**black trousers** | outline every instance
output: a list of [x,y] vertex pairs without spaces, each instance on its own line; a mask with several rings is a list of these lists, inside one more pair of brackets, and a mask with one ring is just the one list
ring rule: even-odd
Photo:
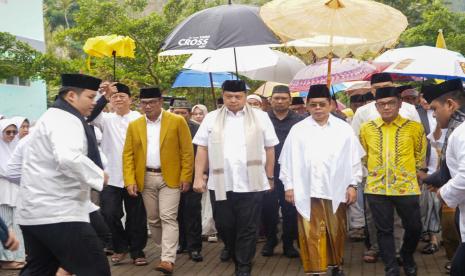
[[202,247],[202,228],[201,205],[202,193],[196,193],[191,189],[185,193],[181,193],[181,196],[178,213],[179,233],[179,245],[184,248],[189,252],[196,251],[201,251]]
[[89,214],[90,222],[90,223],[93,228],[95,231],[101,242],[102,247],[111,247],[112,249],[112,237],[111,232],[103,217],[103,216],[100,211],[101,210],[97,210]]
[[[101,211],[112,234],[113,245],[115,253],[124,253],[129,252],[133,259],[146,256],[143,251],[147,243],[147,222],[146,213],[141,194],[139,193],[137,197],[132,197],[127,193],[126,189],[108,185],[104,187],[103,191],[100,194],[100,203]],[[125,227],[123,227],[121,220],[124,215],[123,210],[123,203],[126,213]]]
[[297,212],[295,206],[294,206],[285,200],[285,195],[284,186],[280,180],[275,177],[275,190],[264,193],[262,215],[262,222],[265,228],[265,232],[267,240],[277,240],[277,226],[279,222],[279,208],[281,208],[282,217],[283,221],[282,226],[282,235],[283,245],[286,246],[292,245],[293,241],[297,238]]
[[465,243],[461,243],[456,252],[452,260],[452,263],[450,275],[453,276],[461,276],[465,275]]
[[[219,231],[221,234],[226,246],[229,250],[232,256],[236,266],[236,272],[250,272],[253,259],[256,251],[257,231],[259,224],[264,192],[237,193],[233,192],[227,192],[227,199],[223,201],[214,201],[213,210],[213,216]],[[215,195],[214,191],[210,191],[211,198],[215,199]]]
[[396,258],[396,251],[393,233],[394,207],[401,219],[405,231],[403,239],[403,244],[400,253],[403,259],[405,265],[409,266],[414,264],[413,254],[415,251],[421,235],[422,227],[419,202],[419,196],[388,196],[367,194],[367,198],[373,217],[377,231],[377,237],[381,255],[385,266],[386,275],[399,275],[399,267]]
[[89,223],[81,222],[67,222],[62,223],[28,226],[20,226],[23,233],[24,241],[28,247],[27,263],[20,273],[23,276],[54,276],[58,268],[62,267],[67,271],[78,276],[110,276],[111,274],[107,258],[104,253],[100,242],[95,231]]

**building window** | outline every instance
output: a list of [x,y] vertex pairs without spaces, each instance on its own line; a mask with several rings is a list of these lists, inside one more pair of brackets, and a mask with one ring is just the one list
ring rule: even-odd
[[11,77],[7,79],[0,80],[0,83],[9,85],[26,86],[30,86],[30,81],[29,79],[25,79],[18,77]]

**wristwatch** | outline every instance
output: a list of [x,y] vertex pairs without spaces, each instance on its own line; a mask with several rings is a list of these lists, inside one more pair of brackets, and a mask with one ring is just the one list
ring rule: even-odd
[[358,188],[358,185],[349,185],[348,188],[352,188],[356,190],[357,192]]
[[272,175],[271,177],[267,176],[267,179],[270,181],[274,181],[274,177]]

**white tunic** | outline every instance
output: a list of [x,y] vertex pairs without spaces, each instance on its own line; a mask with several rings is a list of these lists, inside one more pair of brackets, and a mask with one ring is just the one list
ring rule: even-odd
[[345,200],[346,190],[349,185],[356,185],[362,181],[362,168],[361,159],[365,153],[350,125],[330,114],[328,122],[325,126],[320,126],[311,116],[294,125],[286,139],[279,160],[280,166],[280,179],[283,183],[285,190],[294,190],[294,197],[297,210],[305,219],[310,220],[311,215],[310,198],[316,198],[326,199],[332,201],[333,212],[337,211],[339,204]]
[[[235,114],[228,110],[224,124],[224,164],[225,186],[225,191],[242,192],[257,192],[251,190],[248,184],[246,142],[244,122],[244,111],[240,111]],[[200,146],[211,147],[211,133],[215,124],[216,118],[218,114],[218,109],[207,114],[199,128],[193,140],[193,143]],[[263,132],[264,141],[263,143],[265,147],[273,147],[279,143],[271,121],[266,113],[260,110],[252,109],[258,119]],[[264,168],[263,171],[263,185],[261,191],[269,190],[270,189]],[[209,171],[208,189],[215,190],[215,184],[212,180],[212,172]],[[265,149],[263,149],[262,160],[265,160]]]
[[7,205],[11,207],[15,207],[17,203],[18,193],[19,189],[18,185],[14,183],[9,181],[6,174],[7,165],[11,157],[16,146],[18,141],[15,136],[14,141],[7,143],[3,140],[1,136],[4,130],[9,126],[13,124],[14,126],[14,121],[10,119],[4,119],[0,121],[0,205]]
[[151,121],[146,116],[147,130],[147,150],[146,167],[154,169],[157,169],[161,167],[160,146],[160,142],[161,122],[164,110],[162,111],[156,121]]
[[465,123],[463,123],[455,129],[449,137],[446,153],[446,161],[452,178],[440,189],[440,193],[445,202],[449,207],[454,208],[459,207],[460,211],[460,223],[461,237],[462,241],[465,241]]
[[91,123],[102,131],[101,149],[107,159],[107,163],[105,169],[110,177],[108,184],[109,185],[121,188],[124,187],[122,163],[122,157],[125,139],[126,139],[126,134],[129,123],[141,117],[140,113],[136,111],[130,111],[128,114],[121,116],[115,113],[107,113],[103,112]]
[[55,108],[51,108],[44,113],[37,123],[34,131],[31,135],[29,143],[25,150],[20,188],[20,197],[17,214],[18,224],[23,225],[35,225],[65,222],[89,222],[88,208],[90,199],[90,188],[101,191],[103,187],[103,171],[91,160],[87,156],[87,142],[84,129],[80,120],[68,112]]
[[[380,115],[375,106],[375,102],[372,102],[358,108],[352,120],[351,124],[354,131],[357,136],[359,135],[361,126],[364,123],[369,121],[374,120],[380,117]],[[399,111],[399,114],[404,118],[421,123],[421,120],[415,106],[408,103],[403,102]]]

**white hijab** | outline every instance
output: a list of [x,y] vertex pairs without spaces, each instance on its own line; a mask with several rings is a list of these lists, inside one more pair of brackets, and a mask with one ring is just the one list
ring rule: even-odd
[[1,120],[0,121],[0,170],[0,175],[4,173],[3,172],[10,158],[17,143],[17,142],[13,140],[13,141],[8,143],[3,140],[3,131],[8,127],[12,125],[16,125],[14,121],[10,119],[3,119]]

